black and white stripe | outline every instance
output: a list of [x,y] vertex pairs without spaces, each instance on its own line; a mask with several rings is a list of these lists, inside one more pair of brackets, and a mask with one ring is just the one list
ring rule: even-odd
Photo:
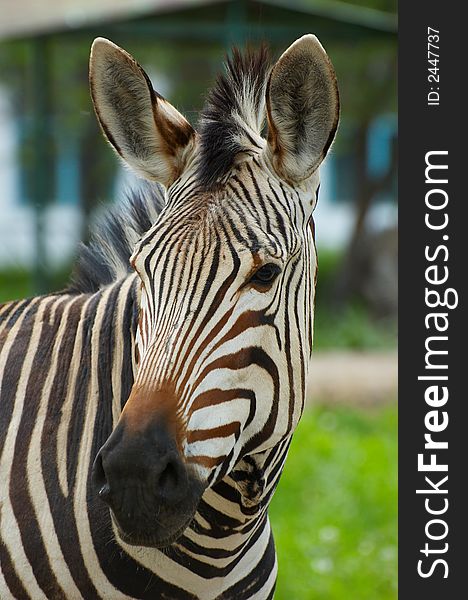
[[[303,411],[308,362],[311,354],[316,259],[311,220],[319,183],[317,169],[335,133],[338,116],[338,99],[333,69],[315,36],[304,36],[289,48],[270,71],[265,53],[235,56],[209,98],[200,127],[200,135],[152,88],[142,69],[128,54],[104,39],[95,41],[91,62],[91,91],[103,131],[121,157],[140,173],[167,186],[165,195],[153,183],[131,199],[128,208],[102,223],[95,241],[82,249],[69,289],[56,294],[0,306],[0,599],[188,599],[243,598],[262,600],[273,597],[277,572],[276,554],[267,509],[282,472],[292,435]],[[265,114],[269,125],[268,140],[260,136]]]

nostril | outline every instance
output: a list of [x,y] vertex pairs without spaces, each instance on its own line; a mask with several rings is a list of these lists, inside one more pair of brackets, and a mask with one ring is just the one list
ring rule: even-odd
[[159,489],[160,494],[165,496],[168,500],[178,500],[182,498],[185,493],[185,484],[186,478],[184,469],[177,458],[168,461],[163,469],[159,474],[156,484]]
[[177,471],[175,467],[172,463],[168,463],[166,467],[159,477],[159,485],[162,490],[169,492],[177,487],[177,481],[178,477],[177,475]]
[[95,487],[100,498],[105,501],[109,500],[110,492],[110,488],[105,474],[101,452],[99,452],[94,462],[92,472],[92,479]]
[[110,497],[110,488],[108,484],[106,483],[98,490],[98,494],[101,499],[107,503]]

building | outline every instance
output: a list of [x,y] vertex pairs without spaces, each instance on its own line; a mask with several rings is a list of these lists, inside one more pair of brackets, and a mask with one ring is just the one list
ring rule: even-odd
[[[132,51],[149,71],[155,86],[191,118],[201,104],[201,95],[220,64],[223,51],[233,43],[267,39],[278,52],[300,35],[313,30],[329,48],[359,42],[394,45],[396,41],[395,16],[333,0],[286,1],[282,0],[230,0],[211,2],[200,0],[74,0],[46,0],[42,2],[1,0],[0,58],[21,54],[22,80],[0,79],[0,266],[19,265],[41,269],[59,266],[71,260],[87,220],[102,202],[121,196],[123,184],[131,184],[129,175],[117,168],[117,161],[101,140],[87,94],[86,76],[87,54],[90,42],[97,35],[108,37]],[[327,161],[322,171],[321,195],[317,213],[319,244],[335,247],[344,244],[353,225],[355,185],[353,181],[352,149],[338,150]],[[395,114],[375,114],[367,130],[368,146],[367,168],[371,176],[379,177],[390,165],[392,144],[396,135]],[[386,202],[376,203],[371,219],[378,228],[396,220],[395,204],[388,201],[394,194],[389,187],[384,194]],[[76,95],[80,99],[73,110],[68,101]],[[62,70],[75,73],[68,81]],[[94,170],[100,170],[100,176],[89,175]],[[346,126],[346,109],[342,115]]]

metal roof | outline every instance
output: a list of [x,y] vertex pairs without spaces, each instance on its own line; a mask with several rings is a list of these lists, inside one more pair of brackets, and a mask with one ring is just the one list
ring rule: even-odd
[[[230,0],[0,0],[0,38],[24,37],[53,32],[82,29],[105,23],[167,13],[176,14],[183,9],[206,8],[210,5],[219,5]],[[244,4],[261,4],[315,16],[350,25],[358,25],[381,32],[396,33],[397,27],[396,15],[353,5],[337,0],[245,0]]]
[[0,0],[0,37],[25,36],[52,31],[82,28],[107,21],[128,18],[165,11],[176,11],[180,8],[205,4],[199,0]]

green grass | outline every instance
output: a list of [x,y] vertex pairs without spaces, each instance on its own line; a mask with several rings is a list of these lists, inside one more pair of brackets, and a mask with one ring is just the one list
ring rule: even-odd
[[281,481],[272,503],[270,514],[278,553],[279,571],[276,600],[396,600],[397,593],[397,407],[388,407],[368,413],[355,409],[332,409],[316,408],[306,412],[295,435]]

